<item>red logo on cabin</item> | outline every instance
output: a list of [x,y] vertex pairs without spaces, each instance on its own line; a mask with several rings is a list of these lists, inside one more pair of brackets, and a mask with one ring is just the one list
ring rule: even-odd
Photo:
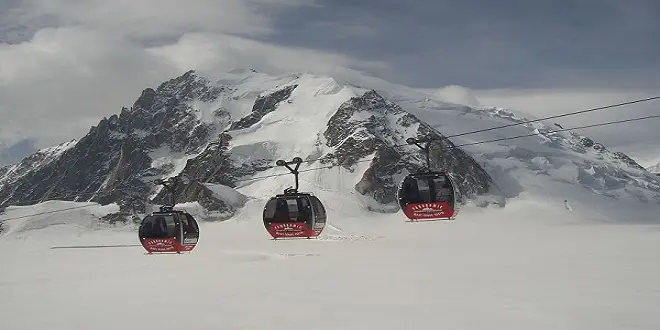
[[279,223],[271,225],[269,231],[273,237],[298,237],[309,236],[313,235],[304,223]]
[[423,203],[409,204],[406,209],[405,213],[409,218],[414,219],[448,218],[451,217],[453,213],[453,211],[449,205],[445,202],[433,202],[431,203]]
[[167,252],[174,251],[175,249],[176,240],[171,238],[162,239],[160,238],[153,239],[144,239],[143,243],[146,249],[151,252]]
[[306,227],[302,224],[298,223],[279,223],[281,224],[277,224],[273,225],[273,229],[278,232],[287,233],[299,233],[305,231]]

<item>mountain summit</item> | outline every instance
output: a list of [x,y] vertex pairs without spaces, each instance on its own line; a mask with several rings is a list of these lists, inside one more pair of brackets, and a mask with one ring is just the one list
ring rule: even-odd
[[[425,165],[425,156],[414,146],[405,146],[408,137],[429,136],[436,138],[432,146],[431,168],[448,170],[456,181],[461,203],[504,206],[505,199],[538,189],[536,193],[553,195],[550,186],[558,184],[587,188],[591,195],[628,198],[643,203],[660,202],[660,183],[625,154],[612,152],[587,137],[574,133],[553,133],[551,127],[542,123],[525,124],[491,133],[498,137],[521,132],[534,132],[537,136],[524,140],[482,143],[470,136],[448,139],[446,135],[462,134],[473,130],[513,123],[522,123],[525,119],[503,109],[480,109],[445,102],[418,91],[378,81],[366,88],[327,77],[300,73],[272,76],[250,70],[235,70],[213,78],[189,71],[156,87],[144,89],[133,105],[108,118],[104,118],[81,139],[39,151],[18,164],[0,168],[0,206],[33,204],[45,200],[94,201],[102,204],[117,203],[122,211],[110,218],[116,220],[147,213],[164,200],[163,194],[151,181],[180,174],[190,179],[176,197],[177,203],[194,202],[202,206],[206,220],[229,218],[251,198],[265,199],[292,184],[292,177],[283,169],[274,167],[276,160],[300,157],[306,161],[301,168],[301,191],[341,195],[363,208],[379,212],[397,212],[396,187],[405,175]],[[459,146],[472,143],[468,153]]]

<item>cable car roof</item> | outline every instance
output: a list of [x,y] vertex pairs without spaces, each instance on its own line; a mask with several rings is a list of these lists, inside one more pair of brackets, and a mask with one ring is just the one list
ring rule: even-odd
[[279,194],[278,194],[272,198],[283,198],[302,197],[306,197],[313,196],[313,194],[308,192],[291,192],[293,193]]
[[150,214],[187,214],[187,212],[182,210],[175,210],[173,205],[164,205],[160,207],[158,211],[154,211]]
[[422,172],[412,173],[407,176],[408,177],[412,177],[414,178],[421,177],[448,176],[446,172],[442,171],[424,171],[426,172]]

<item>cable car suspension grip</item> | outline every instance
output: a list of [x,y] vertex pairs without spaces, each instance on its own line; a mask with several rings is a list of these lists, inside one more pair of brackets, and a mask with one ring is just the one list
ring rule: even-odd
[[[295,191],[297,194],[299,186],[299,181],[298,177],[299,173],[298,169],[303,161],[302,158],[298,157],[294,157],[292,161],[287,162],[283,160],[277,160],[276,163],[277,166],[283,166],[287,168],[295,177]],[[291,164],[296,164],[295,168],[290,167]]]

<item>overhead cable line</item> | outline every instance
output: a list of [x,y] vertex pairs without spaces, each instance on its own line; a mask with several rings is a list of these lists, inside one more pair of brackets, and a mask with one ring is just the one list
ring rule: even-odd
[[47,211],[31,214],[20,216],[8,218],[0,220],[0,223],[5,222],[11,220],[13,220],[25,218],[42,215],[56,213],[71,210],[84,208],[93,206],[97,206],[97,204],[89,204],[91,205],[86,205],[71,207],[63,209],[59,209],[55,210]]
[[[660,118],[660,115],[650,115],[652,116],[647,116],[629,119],[608,122],[597,124],[588,125],[562,129],[556,130],[552,130],[543,132],[544,134],[561,132],[581,129],[588,128],[605,126],[615,124],[637,121],[656,118]],[[488,140],[469,143],[455,145],[455,147],[458,147],[474,145],[488,143],[515,139],[525,137],[537,136],[541,133],[532,133],[530,134],[520,135],[516,136],[496,139],[492,140]]]
[[660,96],[651,97],[610,105],[604,106],[583,110],[567,113],[540,118],[532,120],[528,120],[510,124],[483,129],[463,133],[452,135],[446,136],[444,137],[449,138],[467,135],[499,129],[521,125],[529,123],[537,122],[552,119],[570,116],[613,108],[639,103],[646,102],[657,99],[660,99]]

